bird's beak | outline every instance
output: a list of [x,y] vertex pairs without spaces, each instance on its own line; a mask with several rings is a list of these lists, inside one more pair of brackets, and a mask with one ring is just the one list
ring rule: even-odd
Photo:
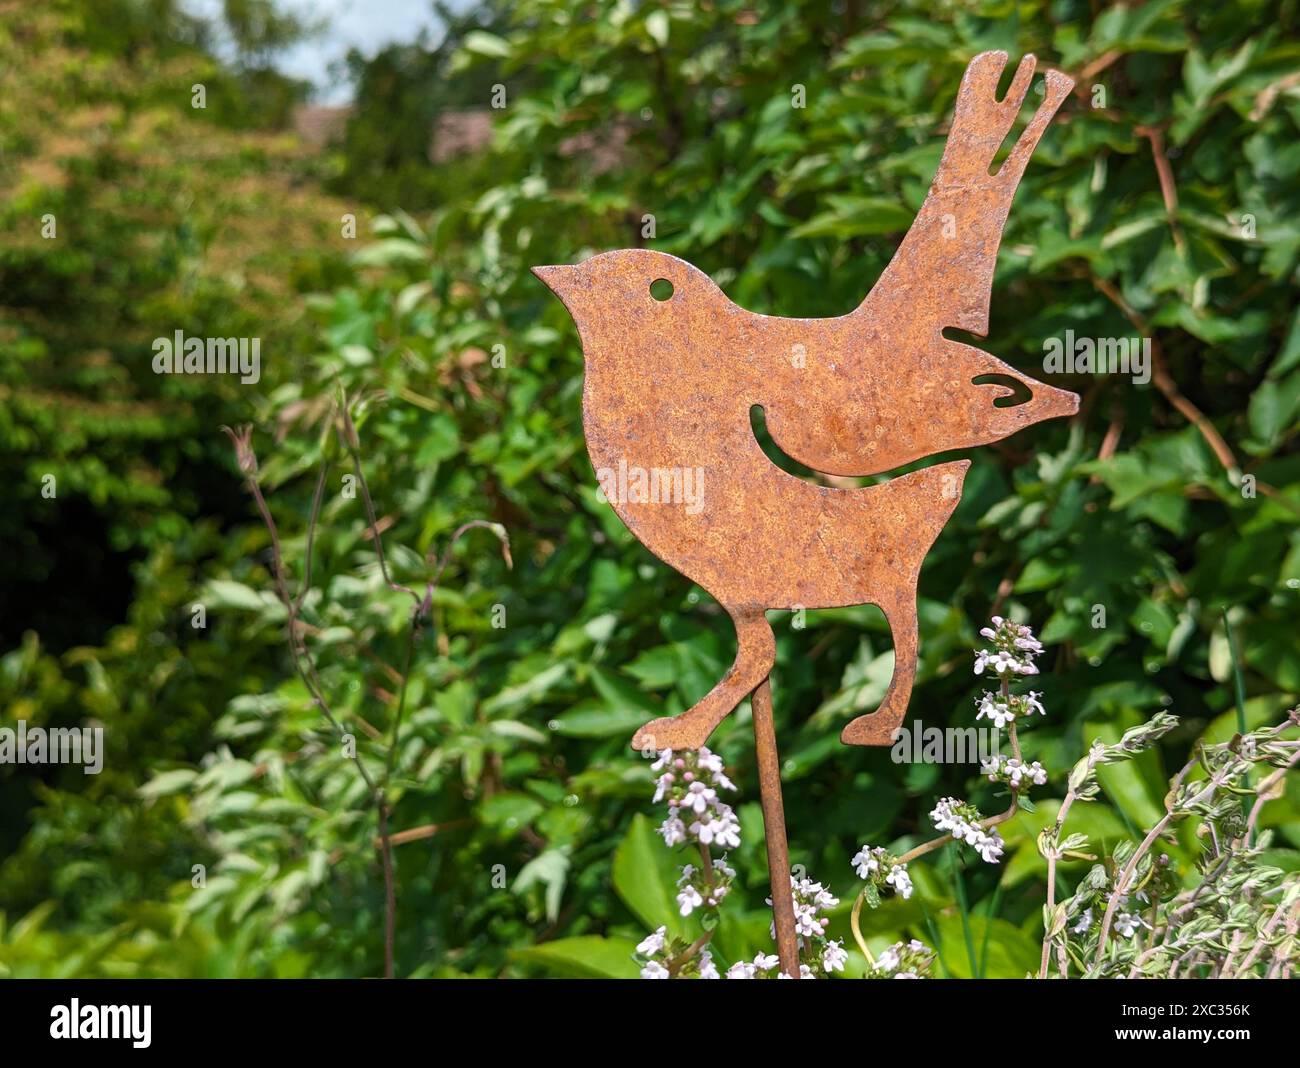
[[533,274],[537,277],[558,296],[563,297],[572,281],[578,272],[578,268],[574,266],[562,265],[544,265],[531,268]]
[[1035,382],[1032,388],[1033,396],[1033,403],[1037,405],[1038,419],[1040,420],[1072,415],[1078,413],[1080,402],[1078,394],[1046,385],[1040,382]]

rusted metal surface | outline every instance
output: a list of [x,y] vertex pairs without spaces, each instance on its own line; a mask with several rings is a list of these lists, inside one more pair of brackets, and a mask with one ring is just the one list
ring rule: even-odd
[[[981,350],[941,336],[947,326],[986,335],[994,262],[1012,197],[1031,153],[1073,82],[1055,70],[1046,72],[1046,96],[996,175],[987,173],[1029,87],[1035,60],[1025,56],[1003,101],[995,96],[1006,53],[976,55],[963,79],[946,148],[927,199],[888,267],[858,309],[835,319],[791,319],[757,314],[738,307],[702,272],[683,260],[651,250],[629,249],[597,255],[579,265],[533,269],[564,303],[576,322],[585,354],[584,421],[589,454],[615,511],[650,551],[709,591],[729,611],[738,632],[739,651],[732,669],[698,704],[675,718],[654,720],[636,733],[636,748],[699,748],[719,722],[771,671],[775,648],[764,610],[876,604],[886,613],[894,638],[897,666],[880,710],[849,722],[841,736],[847,744],[886,745],[906,710],[915,668],[917,636],[915,593],[921,562],[959,501],[968,460],[932,466],[862,490],[815,485],[778,469],[764,454],[751,429],[750,408],[761,405],[770,434],[783,452],[811,469],[837,475],[872,475],[938,452],[986,444],[1039,421],[1077,412],[1078,396],[1041,384]],[[1014,393],[1007,385],[971,383],[987,373],[1008,376],[1030,388],[1031,400],[1013,407],[994,407],[995,399]],[[658,301],[650,289],[659,278],[672,283],[672,298]]]
[[[777,467],[763,452],[751,427],[750,409],[759,405],[778,448],[808,468],[831,475],[871,475],[944,451],[987,444],[1042,420],[1077,412],[1079,397],[1031,379],[983,350],[943,337],[945,327],[985,336],[997,249],[1013,196],[1032,151],[1074,83],[1059,72],[1047,70],[1043,100],[995,174],[989,168],[1017,118],[1035,68],[1033,56],[1024,57],[1003,100],[996,97],[1007,54],[988,51],[973,58],[961,83],[945,151],[926,200],[888,267],[857,309],[830,319],[778,318],[740,309],[702,272],[681,259],[651,250],[627,249],[594,256],[578,265],[533,268],[565,305],[578,327],[585,357],[584,424],[589,453],[606,496],[625,524],[654,554],[705,588],[728,610],[738,633],[738,654],[728,674],[698,703],[680,715],[648,722],[632,739],[637,749],[699,748],[723,718],[769,677],[776,648],[765,610],[876,604],[888,618],[897,655],[892,681],[879,710],[847,723],[840,736],[846,744],[886,745],[903,718],[912,688],[917,652],[916,588],[922,561],[959,500],[968,460],[933,465],[866,488],[841,488],[808,482]],[[772,863],[788,870],[783,827],[773,849],[780,792],[765,688],[754,710]],[[973,383],[986,374],[1015,379],[1031,392],[1028,402],[996,408],[995,399],[1016,395],[1007,385]],[[774,902],[789,901],[789,888],[773,866]],[[662,279],[671,284],[671,296],[661,300]]]
[[755,741],[756,764],[760,782],[760,791],[770,883],[772,890],[774,925],[781,972],[792,977],[799,977],[799,963],[794,911],[790,880],[791,873],[780,777],[780,766],[775,733],[770,682],[766,677],[752,692],[752,704]]

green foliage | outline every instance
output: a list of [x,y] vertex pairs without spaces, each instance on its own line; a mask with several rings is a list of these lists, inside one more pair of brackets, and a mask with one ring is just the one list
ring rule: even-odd
[[[581,352],[569,318],[526,268],[638,243],[681,254],[711,273],[738,304],[775,315],[836,315],[856,305],[889,259],[932,177],[961,73],[973,52],[999,46],[1087,76],[1039,149],[1017,196],[999,258],[988,350],[1039,375],[1045,337],[1127,337],[1148,323],[1172,384],[1053,375],[1085,398],[1083,415],[975,452],[963,500],[921,577],[921,662],[912,710],[928,724],[969,725],[976,690],[968,652],[992,602],[1041,629],[1048,717],[1025,742],[1058,796],[1078,755],[1169,708],[1180,724],[1138,759],[1101,768],[1098,801],[1071,814],[1101,847],[1163,812],[1169,776],[1203,734],[1237,730],[1226,608],[1240,649],[1249,724],[1272,722],[1299,694],[1300,324],[1292,296],[1300,250],[1300,107],[1295,3],[1047,5],[897,3],[865,14],[815,3],[587,4],[523,0],[487,29],[465,27],[456,53],[383,57],[339,157],[320,167],[275,133],[240,128],[239,107],[191,110],[189,85],[222,71],[188,32],[158,21],[136,58],[102,58],[78,4],[23,5],[0,33],[16,96],[1,114],[5,242],[0,254],[0,431],[8,503],[0,527],[19,611],[6,613],[0,691],[4,722],[106,724],[109,761],[93,782],[73,768],[42,782],[3,766],[0,964],[17,974],[372,975],[382,968],[383,888],[365,786],[291,669],[263,531],[217,425],[253,421],[263,484],[295,579],[302,576],[315,469],[327,477],[304,616],[323,685],[368,767],[382,767],[402,669],[410,601],[384,583],[330,412],[348,394],[395,581],[422,588],[455,527],[478,516],[510,530],[515,569],[475,536],[455,549],[413,657],[389,823],[420,835],[396,847],[399,975],[634,974],[631,948],[660,923],[693,937],[662,882],[672,863],[647,822],[651,775],[627,744],[635,724],[691,705],[726,671],[734,638],[718,606],[648,554],[599,500],[581,437]],[[878,610],[810,613],[804,630],[779,617],[775,702],[794,860],[846,901],[856,889],[847,860],[863,841],[905,848],[929,835],[922,817],[935,797],[958,792],[990,812],[999,802],[972,767],[894,766],[886,751],[840,747],[839,727],[880,700],[889,676],[890,635]],[[873,952],[906,937],[939,938],[939,974],[971,974],[970,944],[988,976],[1024,974],[1042,930],[1045,866],[1034,845],[1057,805],[1050,799],[1005,825],[1007,867],[963,871],[964,911],[942,865],[914,864],[917,893],[862,917]],[[716,946],[726,962],[768,949],[765,868],[747,706],[710,743],[734,770],[745,834]],[[385,125],[405,138],[442,105],[468,106],[497,81],[508,88],[489,151],[414,180],[409,137],[370,191],[361,167]],[[180,327],[193,334],[262,336],[265,374],[256,388],[150,373],[149,339]],[[1296,800],[1289,793],[1263,810],[1281,851],[1300,847]],[[1150,129],[1157,129],[1179,196],[1173,220],[1162,191]],[[350,209],[367,240],[353,251],[336,227]],[[38,236],[44,211],[59,215],[59,241]],[[58,501],[39,495],[44,472],[58,473]],[[847,902],[833,915],[831,937],[848,935]],[[207,606],[207,629],[190,627],[193,603]],[[327,173],[352,207],[321,191]]]

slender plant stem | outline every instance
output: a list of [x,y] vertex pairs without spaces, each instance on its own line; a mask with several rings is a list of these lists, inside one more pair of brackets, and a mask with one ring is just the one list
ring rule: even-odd
[[[1158,838],[1173,820],[1173,797],[1185,777],[1199,762],[1199,758],[1193,758],[1176,776],[1169,794],[1170,802],[1165,814],[1149,831],[1132,855],[1116,881],[1115,889],[1110,896],[1103,918],[1093,961],[1095,966],[1100,964],[1107,942],[1113,917],[1121,897],[1126,895],[1128,885],[1138,864]],[[1211,778],[1209,784],[1186,804],[1189,808],[1210,798],[1227,778],[1227,767]]]
[[[507,565],[512,564],[507,536],[502,526],[477,519],[461,525],[453,534],[432,577],[427,582],[423,598],[410,588],[394,582],[389,571],[378,521],[361,460],[360,446],[345,396],[339,405],[343,442],[353,463],[365,506],[371,536],[383,578],[390,589],[411,595],[413,602],[394,719],[381,778],[377,783],[358,754],[353,759],[376,809],[385,901],[384,972],[386,979],[394,976],[396,892],[387,793],[397,762],[411,670],[419,632],[431,604],[433,592],[446,567],[456,541],[469,530],[478,527],[490,528],[500,541]],[[313,492],[307,528],[303,578],[297,596],[291,598],[278,529],[257,479],[258,465],[251,442],[252,427],[223,428],[235,446],[237,460],[271,540],[274,583],[286,611],[289,647],[294,666],[316,707],[341,737],[347,734],[327,701],[315,664],[302,639],[303,626],[299,613],[310,588],[314,543],[330,461],[327,434],[322,444],[321,464]]]
[[858,947],[867,961],[870,970],[876,967],[874,957],[868,947],[862,934],[860,923],[860,914],[864,899],[864,893],[859,893],[854,902],[851,910],[850,919],[851,932]]

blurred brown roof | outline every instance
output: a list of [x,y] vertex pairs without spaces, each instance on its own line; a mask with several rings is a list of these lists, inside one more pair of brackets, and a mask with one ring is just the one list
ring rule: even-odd
[[491,111],[487,109],[445,110],[436,117],[431,135],[430,158],[434,163],[440,163],[456,157],[476,152],[489,146],[493,138]]
[[355,109],[351,106],[302,105],[295,110],[293,117],[293,126],[296,133],[308,144],[320,147],[338,139],[342,136],[348,120]]
[[[432,162],[441,163],[488,149],[493,139],[493,110],[485,108],[443,111],[436,117],[430,134],[429,157]],[[616,122],[606,129],[580,131],[561,142],[560,152],[564,157],[587,156],[592,170],[598,173],[612,169],[622,160],[632,127],[630,122]],[[353,106],[304,105],[295,110],[293,122],[294,130],[309,146],[322,147],[341,138],[348,120],[355,111]]]

